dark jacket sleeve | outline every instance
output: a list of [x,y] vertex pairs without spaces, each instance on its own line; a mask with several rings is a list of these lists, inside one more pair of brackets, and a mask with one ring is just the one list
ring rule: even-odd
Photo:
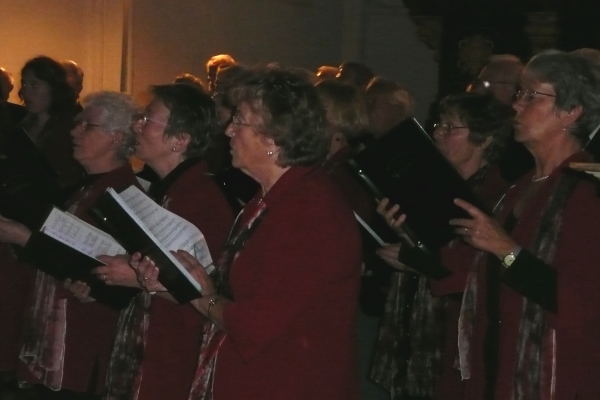
[[506,269],[502,276],[503,283],[510,287],[520,294],[543,307],[546,310],[553,313],[557,313],[557,295],[558,291],[557,284],[557,273],[555,269],[538,258],[528,250],[522,249],[512,265]]

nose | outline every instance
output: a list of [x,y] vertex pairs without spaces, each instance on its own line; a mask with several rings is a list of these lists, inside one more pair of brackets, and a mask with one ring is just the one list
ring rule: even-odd
[[230,122],[227,126],[225,130],[225,135],[231,138],[235,136],[235,131],[234,124]]
[[517,110],[517,114],[521,112],[523,110],[524,106],[524,99],[516,96],[515,97],[512,103],[512,107],[516,112]]
[[70,134],[73,137],[75,137],[79,135],[83,129],[81,123],[78,123],[76,122],[75,126],[71,129]]
[[134,133],[136,134],[140,134],[144,128],[145,124],[144,120],[143,119],[139,119],[133,123],[131,128]]

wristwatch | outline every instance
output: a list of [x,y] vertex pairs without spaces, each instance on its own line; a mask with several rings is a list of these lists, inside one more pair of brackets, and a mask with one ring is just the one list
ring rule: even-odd
[[512,251],[504,256],[503,256],[501,260],[504,267],[508,268],[509,267],[513,264],[517,257],[522,247],[518,247]]

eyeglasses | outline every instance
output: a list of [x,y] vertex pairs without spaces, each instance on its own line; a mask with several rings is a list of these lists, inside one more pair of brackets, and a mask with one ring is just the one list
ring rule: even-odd
[[445,123],[437,123],[433,125],[434,127],[434,135],[436,132],[440,132],[444,135],[449,135],[453,130],[460,129],[468,129],[468,127],[464,126],[453,126],[449,124]]
[[97,127],[101,127],[104,125],[90,123],[84,120],[75,120],[74,128],[81,126],[83,130],[83,131],[88,132],[92,130],[93,128]]
[[240,118],[238,114],[239,113],[234,113],[232,117],[231,118],[231,123],[235,125],[253,127],[253,125],[252,124],[244,123]]
[[515,95],[514,101],[524,100],[527,104],[528,103],[532,101],[536,98],[536,95],[541,95],[549,97],[553,97],[556,98],[556,95],[547,93],[539,92],[528,89],[523,89],[525,90],[518,90],[516,94]]
[[491,81],[478,79],[474,79],[468,86],[466,92],[470,92],[479,87],[487,89],[491,87],[493,85],[499,84],[510,85],[516,86],[517,82],[497,81]]
[[149,122],[150,122],[161,125],[166,126],[169,124],[167,123],[149,118],[148,116],[144,114],[140,114],[137,119],[137,121],[141,121],[144,126]]

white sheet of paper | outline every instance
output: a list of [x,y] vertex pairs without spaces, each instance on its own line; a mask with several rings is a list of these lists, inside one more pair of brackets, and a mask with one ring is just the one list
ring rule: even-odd
[[195,257],[210,273],[214,267],[212,258],[204,236],[198,228],[188,221],[173,213],[165,209],[155,202],[135,186],[131,186],[119,194],[122,199],[163,246],[172,251],[180,250],[184,250],[195,256]]
[[45,234],[87,255],[95,258],[100,255],[109,255],[126,254],[125,249],[119,245],[114,238],[102,231],[69,213],[53,208],[40,230]]

